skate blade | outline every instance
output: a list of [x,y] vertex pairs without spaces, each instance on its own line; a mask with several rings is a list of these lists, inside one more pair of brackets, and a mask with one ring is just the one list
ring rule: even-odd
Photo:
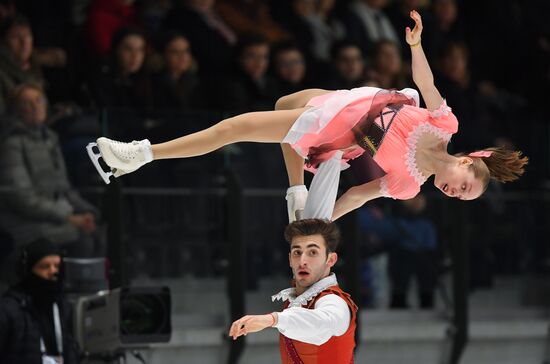
[[103,158],[102,157],[100,152],[96,153],[94,152],[93,147],[97,147],[97,143],[93,142],[89,143],[86,147],[88,155],[95,167],[97,171],[100,175],[106,184],[110,184],[110,177],[114,175],[112,171],[108,171],[108,172],[104,170],[103,169],[99,163],[99,158]]

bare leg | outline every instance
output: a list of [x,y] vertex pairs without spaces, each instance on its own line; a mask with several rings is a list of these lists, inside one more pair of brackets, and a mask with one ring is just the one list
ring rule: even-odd
[[[303,171],[304,159],[294,151],[290,145],[286,144],[281,144],[284,159],[289,181],[289,186],[302,185],[304,184],[304,173]],[[333,91],[331,91],[320,89],[308,89],[285,96],[278,100],[275,106],[275,110],[286,110],[300,108],[304,108],[309,100],[314,97],[322,95]]]
[[298,108],[291,110],[282,110],[259,112],[250,112],[226,119],[211,127],[204,130],[159,144],[152,145],[153,156],[154,160],[163,159],[189,157],[201,155],[211,152],[225,145],[237,142],[251,142],[280,143],[283,139],[292,125],[295,121],[306,108]]

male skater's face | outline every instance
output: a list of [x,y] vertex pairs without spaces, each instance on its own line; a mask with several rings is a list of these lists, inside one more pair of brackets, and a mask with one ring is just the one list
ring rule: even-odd
[[329,275],[331,267],[337,262],[337,253],[327,253],[326,243],[324,239],[320,234],[308,236],[298,236],[294,238],[291,243],[291,249],[289,255],[290,266],[291,266],[296,283],[296,289],[298,294],[303,293],[310,286]]

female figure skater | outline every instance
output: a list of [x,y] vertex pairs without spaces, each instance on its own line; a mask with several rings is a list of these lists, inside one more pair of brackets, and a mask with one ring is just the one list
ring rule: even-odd
[[[198,156],[235,142],[281,143],[290,184],[286,195],[290,222],[298,218],[326,218],[334,220],[377,197],[390,197],[396,199],[410,199],[420,191],[420,187],[431,175],[435,175],[434,183],[445,195],[465,200],[475,199],[483,193],[491,178],[501,182],[513,181],[521,175],[527,160],[519,151],[491,148],[468,154],[449,155],[446,148],[452,135],[457,132],[458,122],[435,86],[432,74],[421,45],[422,24],[420,15],[414,10],[410,15],[415,22],[414,29],[406,28],[406,40],[411,49],[413,79],[424,99],[427,108],[420,108],[418,94],[413,88],[399,91],[367,87],[335,91],[309,89],[285,96],[277,101],[274,111],[245,113],[225,120],[207,129],[163,143],[152,145],[146,140],[124,143],[103,138],[96,140],[100,154],[94,155],[90,145],[88,150],[99,172],[105,174],[96,161],[101,155],[116,177],[132,171],[153,160]],[[351,188],[336,201],[339,173],[348,161],[367,151],[387,174],[383,177]],[[308,170],[317,171],[312,183],[309,199],[303,180],[304,159]]]

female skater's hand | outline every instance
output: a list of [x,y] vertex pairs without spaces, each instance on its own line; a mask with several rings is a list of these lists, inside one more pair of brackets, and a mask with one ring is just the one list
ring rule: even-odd
[[235,321],[232,325],[229,331],[229,334],[235,341],[239,336],[246,335],[249,333],[257,332],[269,327],[272,327],[275,323],[275,314],[267,314],[265,315],[249,315],[245,316],[240,319]]
[[408,27],[406,27],[406,42],[410,45],[416,45],[421,41],[421,37],[422,29],[423,29],[422,22],[420,14],[417,11],[413,10],[410,12],[410,16],[415,22],[415,26],[412,30]]

